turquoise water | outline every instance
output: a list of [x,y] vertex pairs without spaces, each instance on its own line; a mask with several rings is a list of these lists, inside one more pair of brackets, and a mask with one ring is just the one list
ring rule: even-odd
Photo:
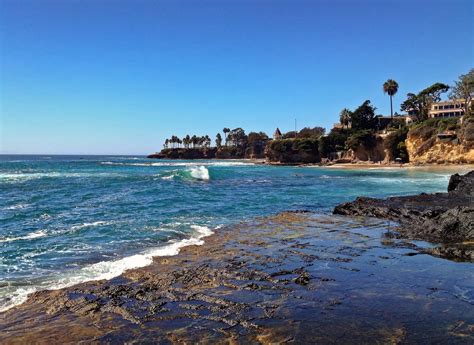
[[111,278],[122,273],[126,269],[150,264],[152,256],[176,254],[182,246],[202,243],[204,238],[221,227],[254,217],[269,215],[280,211],[303,209],[327,213],[338,203],[351,200],[360,195],[378,197],[428,192],[445,191],[452,170],[392,169],[349,170],[308,167],[271,167],[240,161],[160,161],[137,157],[98,156],[0,156],[0,310],[4,310],[25,300],[27,293],[42,289],[62,287],[89,280]]

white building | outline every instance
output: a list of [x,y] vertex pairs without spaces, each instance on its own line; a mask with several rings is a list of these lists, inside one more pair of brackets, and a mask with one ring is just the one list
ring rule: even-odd
[[454,100],[450,100],[441,102],[433,103],[427,117],[431,118],[437,118],[460,117],[464,115],[465,109],[465,100],[461,99],[456,99]]

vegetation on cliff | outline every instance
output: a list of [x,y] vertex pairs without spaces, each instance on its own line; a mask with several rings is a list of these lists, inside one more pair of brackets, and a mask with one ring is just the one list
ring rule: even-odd
[[474,147],[472,139],[474,139],[474,120],[471,116],[461,122],[456,118],[434,118],[415,124],[411,126],[405,141],[409,155],[409,158],[412,163],[474,163]]
[[[243,158],[265,158],[271,162],[290,163],[316,163],[322,160],[329,161],[339,160],[348,161],[396,161],[407,162],[411,160],[415,162],[471,162],[470,155],[474,156],[474,113],[472,101],[474,94],[474,68],[466,74],[460,76],[453,86],[438,82],[416,93],[409,93],[401,105],[401,110],[407,112],[409,116],[401,116],[393,112],[392,99],[398,90],[398,82],[389,78],[383,85],[383,92],[390,96],[390,118],[376,114],[376,109],[369,99],[353,110],[344,107],[339,116],[340,125],[335,127],[326,135],[323,127],[306,127],[298,131],[291,131],[281,134],[279,129],[271,140],[265,132],[251,132],[247,134],[243,128],[223,128],[222,132],[215,135],[215,147],[211,147],[211,140],[209,136],[187,135],[181,139],[174,135],[165,141],[164,148],[160,153],[150,156],[158,158],[183,158],[187,159],[204,158],[238,159]],[[432,103],[439,102],[448,89],[450,99],[466,99],[462,126],[458,118],[429,118]]]
[[319,143],[318,139],[310,138],[294,138],[292,139],[285,139],[273,140],[268,144],[265,152],[268,160],[272,162],[293,163],[318,163],[321,161],[318,148],[319,147]]

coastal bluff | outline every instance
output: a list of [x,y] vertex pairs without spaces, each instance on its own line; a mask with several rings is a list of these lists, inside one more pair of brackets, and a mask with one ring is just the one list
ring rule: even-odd
[[288,165],[309,164],[358,163],[368,163],[389,164],[395,162],[408,163],[414,165],[437,164],[474,164],[474,117],[466,117],[461,120],[455,119],[430,119],[410,126],[397,129],[392,129],[384,133],[373,133],[365,131],[351,133],[350,131],[332,132],[326,136],[299,138],[301,137],[268,139],[226,146],[212,147],[208,146],[200,147],[179,147],[165,148],[159,152],[148,155],[148,158],[161,159],[264,159],[270,164],[284,164]]
[[359,197],[354,201],[341,204],[335,207],[333,213],[338,215],[363,216],[389,219],[401,223],[397,230],[400,236],[406,238],[424,240],[443,244],[444,245],[433,249],[433,254],[469,260],[474,260],[474,170],[464,175],[452,175],[449,182],[447,193],[424,194],[411,196],[393,197],[385,199],[379,199],[364,197]]
[[461,124],[452,128],[441,129],[429,124],[422,127],[415,128],[409,131],[405,142],[409,157],[409,161],[414,164],[474,164],[474,117],[465,117]]

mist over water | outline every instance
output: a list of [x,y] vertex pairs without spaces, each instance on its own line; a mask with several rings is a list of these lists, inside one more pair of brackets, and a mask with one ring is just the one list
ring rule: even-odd
[[455,170],[396,169],[344,170],[307,167],[276,167],[257,165],[244,161],[157,161],[140,157],[88,156],[0,156],[0,311],[23,301],[28,293],[41,289],[62,287],[88,280],[109,279],[120,274],[125,270],[150,264],[154,255],[176,255],[181,247],[193,244],[202,244],[205,238],[220,227],[237,223],[250,217],[264,216],[287,210],[303,209],[325,213],[330,212],[336,204],[362,195],[379,197],[427,192],[445,191],[450,176]]

